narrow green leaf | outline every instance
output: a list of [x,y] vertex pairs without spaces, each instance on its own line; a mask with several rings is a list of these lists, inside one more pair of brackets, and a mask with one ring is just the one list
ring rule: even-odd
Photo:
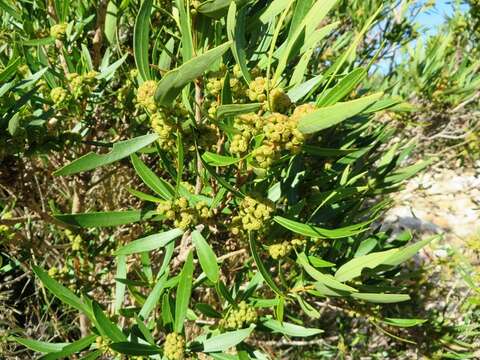
[[265,267],[257,251],[257,248],[255,240],[252,234],[250,232],[249,234],[249,239],[250,249],[256,265],[263,278],[272,290],[278,295],[283,296],[283,293],[278,287],[275,283],[270,274]]
[[298,337],[307,337],[319,334],[325,331],[315,328],[306,328],[302,326],[290,323],[285,322],[281,322],[277,320],[273,319],[269,319],[262,322],[262,325],[270,329],[275,333],[279,333],[283,334],[287,336]]
[[404,262],[414,256],[418,251],[431,242],[440,238],[442,236],[436,235],[438,236],[432,236],[418,242],[412,245],[405,247],[401,249],[397,252],[383,261],[382,264],[396,266]]
[[107,7],[107,11],[105,17],[105,21],[104,30],[105,36],[112,46],[116,41],[117,22],[118,8],[115,0],[109,0]]
[[340,102],[328,107],[324,107],[306,115],[300,119],[298,127],[301,132],[307,134],[314,133],[338,124],[347,119],[359,114],[364,110],[377,101],[384,93],[377,93],[372,95],[363,97],[362,98],[346,102]]
[[235,59],[240,68],[242,75],[248,84],[251,80],[250,73],[249,73],[247,65],[245,49],[245,40],[244,36],[245,32],[245,14],[243,10],[237,15],[237,6],[236,1],[225,0],[231,4],[228,9],[227,22],[226,26],[228,39],[232,42],[232,52]]
[[92,314],[90,307],[86,304],[77,296],[70,290],[57,282],[57,281],[51,278],[46,271],[41,268],[37,266],[33,265],[32,268],[33,271],[40,280],[45,287],[55,296],[63,302],[68,305],[82,312],[91,318]]
[[69,356],[79,352],[83,350],[92,344],[95,340],[97,336],[95,334],[91,334],[70,344],[66,345],[63,349],[57,352],[50,353],[41,357],[39,360],[54,360],[68,358]]
[[133,39],[134,43],[134,54],[135,62],[141,78],[145,81],[151,79],[149,64],[149,43],[150,21],[150,17],[153,1],[154,0],[144,0],[141,4],[140,9],[135,22]]
[[303,253],[298,254],[297,261],[311,277],[320,283],[333,289],[348,292],[355,292],[359,291],[354,288],[340,282],[331,275],[322,273],[309,264],[307,256]]
[[152,143],[159,138],[157,134],[148,134],[140,137],[114,143],[112,151],[106,154],[101,154],[101,155],[91,152],[77,159],[58,170],[53,173],[56,176],[63,176],[70,175],[85,171],[91,170],[104,165],[110,164],[126,157]]
[[424,323],[428,321],[425,319],[413,319],[393,318],[386,318],[381,321],[384,323],[392,326],[399,327],[411,327],[419,325]]
[[148,296],[140,311],[138,315],[143,319],[147,319],[150,314],[155,308],[158,303],[162,293],[164,289],[165,284],[168,277],[168,273],[165,273],[157,282]]
[[179,67],[166,73],[158,84],[155,94],[155,100],[161,105],[167,106],[172,103],[181,91],[183,87],[201,75],[211,67],[212,63],[224,54],[228,50],[231,45],[231,42],[227,42],[200,55],[186,62]]
[[145,356],[153,355],[157,354],[161,354],[162,352],[161,348],[154,346],[146,344],[135,343],[129,342],[121,342],[117,343],[113,343],[109,345],[110,348],[119,353],[128,355]]
[[114,342],[122,342],[127,341],[127,338],[117,326],[113,323],[110,320],[104,313],[100,306],[97,302],[93,301],[92,306],[94,316],[97,327],[102,336],[107,337]]
[[[126,285],[116,280],[115,285],[115,311],[118,315],[122,307],[124,301]],[[116,259],[117,265],[116,279],[123,279],[127,277],[127,271],[126,256],[122,255],[118,255]]]
[[175,307],[174,332],[181,333],[183,329],[191,294],[193,279],[193,272],[194,268],[193,261],[193,253],[190,251],[188,255],[183,268],[180,274],[180,277],[177,289]]
[[216,256],[214,252],[210,246],[201,234],[201,233],[196,230],[192,232],[192,241],[195,247],[200,264],[204,272],[208,279],[214,283],[218,282],[219,274],[219,268]]
[[236,163],[242,160],[242,158],[239,158],[221,155],[206,151],[202,156],[203,160],[212,166],[228,166]]
[[175,191],[173,187],[169,183],[162,179],[157,176],[150,168],[146,166],[140,158],[135,154],[131,154],[130,157],[133,165],[137,173],[145,184],[152,190],[159,195],[165,200],[169,200],[174,197]]
[[127,255],[144,252],[151,251],[159,248],[165,246],[173,240],[182,235],[184,231],[180,229],[174,229],[165,232],[148,236],[134,241],[127,244],[116,251],[114,255]]
[[351,296],[357,299],[375,303],[394,303],[406,301],[410,300],[410,296],[406,294],[394,294],[374,293],[352,293]]
[[217,109],[216,115],[218,119],[223,119],[221,118],[227,117],[234,116],[246,113],[255,112],[260,109],[262,105],[259,103],[249,103],[247,104],[232,104],[220,105]]
[[130,224],[142,220],[142,212],[137,210],[132,210],[130,211],[99,212],[71,214],[54,214],[55,218],[67,224],[78,226],[83,228],[100,227],[113,227],[125,224]]
[[334,230],[326,229],[306,224],[301,223],[296,221],[284,218],[279,216],[275,216],[274,221],[287,229],[299,234],[302,235],[315,238],[321,238],[334,239],[347,237],[355,235],[363,232],[369,229],[364,227],[370,223],[370,221],[348,226]]
[[217,335],[203,341],[203,352],[206,353],[217,352],[224,351],[237,345],[244,341],[252,332],[255,327],[251,326],[249,328],[233,331],[222,333],[224,334]]
[[9,340],[16,342],[34,351],[42,353],[51,353],[60,351],[66,346],[70,343],[53,343],[35,340],[26,338],[22,338],[11,336]]
[[368,268],[372,269],[384,263],[384,261],[388,259],[399,251],[399,249],[393,249],[385,251],[372,253],[370,254],[354,258],[341,266],[335,274],[335,279],[342,282],[348,281],[361,275],[363,269]]
[[317,107],[323,107],[332,105],[336,103],[352,92],[359,83],[364,79],[368,72],[363,68],[359,68],[352,71],[336,84],[332,89],[325,93],[317,101]]
[[0,74],[0,83],[4,83],[5,82],[13,75],[14,75],[21,62],[21,57],[17,57],[17,58],[9,62],[9,64],[4,68]]

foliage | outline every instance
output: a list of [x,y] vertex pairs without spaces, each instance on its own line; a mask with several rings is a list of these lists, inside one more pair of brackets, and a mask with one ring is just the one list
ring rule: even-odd
[[[2,1],[2,37],[9,40],[0,50],[1,149],[1,159],[18,167],[22,185],[29,176],[30,186],[15,186],[10,175],[2,188],[9,195],[3,203],[2,245],[10,246],[14,231],[31,235],[29,219],[42,223],[36,233],[71,250],[71,254],[53,260],[40,249],[1,256],[8,262],[1,273],[32,269],[59,342],[26,337],[20,329],[8,328],[8,344],[17,343],[54,360],[80,354],[86,358],[169,358],[268,359],[262,343],[283,338],[322,338],[324,329],[317,327],[322,302],[335,302],[335,306],[365,319],[383,333],[387,327],[408,327],[424,323],[413,312],[409,318],[387,315],[389,309],[418,296],[402,279],[402,264],[437,238],[415,239],[409,233],[392,236],[380,232],[376,223],[389,203],[387,196],[432,162],[428,160],[409,160],[415,144],[398,138],[394,127],[380,119],[401,116],[411,94],[423,94],[418,104],[437,108],[454,107],[474,96],[478,79],[474,59],[457,59],[450,46],[456,37],[439,35],[424,46],[417,42],[413,64],[404,63],[379,81],[372,64],[412,42],[418,35],[409,17],[425,7],[376,1],[219,1],[146,1],[140,2],[101,2],[99,6],[85,1],[25,2]],[[65,323],[74,325],[63,338],[55,319],[58,309]],[[41,206],[36,205],[31,185],[49,190],[39,194]],[[11,217],[12,208],[17,212],[23,202],[25,217]]]

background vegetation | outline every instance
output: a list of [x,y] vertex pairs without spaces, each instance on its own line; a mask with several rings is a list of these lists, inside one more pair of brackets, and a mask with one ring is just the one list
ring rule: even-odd
[[[452,4],[453,12],[433,32],[425,33],[417,18],[436,9],[431,1],[249,0],[168,1],[0,0],[0,357],[8,359],[184,359],[322,359],[479,358],[479,237],[474,235],[462,247],[444,237],[382,228],[384,212],[392,205],[391,196],[400,191],[407,180],[433,165],[474,167],[480,153],[478,112],[480,3]],[[441,250],[443,257],[430,255]]]

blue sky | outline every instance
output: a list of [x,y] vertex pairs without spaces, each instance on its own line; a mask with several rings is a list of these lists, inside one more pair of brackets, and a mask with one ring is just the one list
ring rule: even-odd
[[[432,31],[438,25],[445,21],[445,17],[453,14],[454,5],[455,1],[449,0],[450,1],[444,0],[437,0],[434,8],[428,11],[423,13],[418,17],[418,21],[423,25],[424,25],[427,31]],[[464,4],[463,8],[466,7]]]

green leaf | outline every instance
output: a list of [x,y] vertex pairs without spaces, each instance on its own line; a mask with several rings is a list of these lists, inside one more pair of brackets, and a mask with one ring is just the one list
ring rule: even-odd
[[158,84],[155,94],[155,99],[160,105],[167,106],[172,103],[181,91],[183,87],[201,75],[211,67],[212,63],[220,57],[227,51],[231,44],[231,42],[227,42],[200,55],[191,59],[179,67],[166,73]]
[[60,351],[66,346],[70,343],[52,343],[41,341],[26,338],[22,338],[11,336],[8,340],[14,341],[34,351],[42,353],[51,353]]
[[182,235],[184,231],[180,229],[173,229],[168,231],[161,233],[148,236],[131,242],[122,247],[115,252],[115,255],[128,255],[136,253],[146,252],[154,250],[159,248],[165,246],[173,240]]
[[[116,280],[115,285],[115,312],[118,314],[121,310],[125,295],[126,285],[117,280]],[[126,257],[123,255],[119,255],[116,260],[117,262],[117,266],[116,279],[123,279],[127,278],[127,270]]]
[[121,342],[117,343],[113,343],[109,345],[110,348],[119,353],[128,355],[145,356],[158,354],[162,353],[161,348],[154,346],[146,344],[135,343],[129,342]]
[[195,247],[200,264],[204,272],[208,279],[214,283],[218,282],[219,274],[219,268],[216,256],[214,252],[210,246],[198,230],[192,231],[192,241]]
[[431,242],[440,238],[442,236],[436,235],[438,236],[433,236],[420,241],[412,245],[405,247],[401,249],[397,252],[383,261],[382,264],[396,266],[404,262],[415,255],[418,251]]
[[154,0],[143,0],[135,22],[133,38],[134,44],[134,54],[135,62],[141,78],[145,81],[151,79],[149,64],[149,43],[150,21],[150,17],[153,1]]
[[281,322],[277,320],[273,319],[269,319],[262,322],[262,325],[270,329],[275,333],[279,333],[283,334],[287,336],[298,337],[307,337],[319,334],[324,332],[323,330],[315,328],[306,328],[302,326],[290,323],[285,322]]
[[363,97],[362,98],[346,102],[340,102],[328,107],[324,107],[306,115],[300,119],[298,126],[299,130],[304,134],[308,134],[317,132],[338,124],[347,119],[359,114],[364,110],[377,101],[384,93],[377,93],[372,95]]
[[140,199],[144,201],[158,203],[163,201],[163,199],[147,194],[141,191],[130,188],[125,189],[131,194]]
[[220,105],[217,109],[216,115],[218,119],[223,119],[221,118],[227,117],[234,116],[246,113],[255,112],[261,108],[262,104],[258,103],[249,103],[247,104],[232,104]]
[[253,233],[249,233],[249,239],[250,249],[256,265],[261,274],[263,278],[272,290],[278,295],[283,296],[283,293],[278,287],[275,283],[270,274],[265,267],[257,251],[257,248],[255,240],[252,234]]
[[363,269],[368,268],[372,269],[384,263],[384,261],[390,258],[391,256],[399,251],[399,249],[393,249],[385,251],[372,253],[370,254],[354,258],[341,266],[335,274],[335,278],[339,281],[344,282],[352,279],[361,275]]
[[399,327],[411,327],[419,325],[424,323],[428,320],[424,319],[413,319],[393,318],[386,318],[381,321],[384,323],[392,326]]
[[141,211],[135,210],[131,210],[129,211],[99,212],[82,213],[74,214],[54,214],[55,218],[67,224],[78,226],[83,228],[100,227],[113,227],[125,224],[128,224],[140,221],[143,217]]
[[250,326],[249,328],[233,331],[222,333],[224,334],[217,335],[203,341],[203,352],[206,353],[225,351],[228,349],[237,345],[244,341],[252,332],[255,326]]
[[153,191],[159,195],[165,200],[169,200],[174,197],[175,191],[173,187],[169,183],[162,179],[157,176],[152,170],[144,164],[142,160],[135,154],[131,154],[130,157],[133,165],[137,173],[145,184]]
[[51,278],[46,271],[41,268],[37,266],[33,265],[32,268],[33,271],[40,280],[45,287],[55,296],[64,303],[82,312],[91,318],[92,318],[92,313],[90,307],[86,304],[77,296],[70,290],[57,282],[57,281]]
[[303,253],[298,254],[297,261],[311,277],[320,283],[333,289],[348,292],[355,292],[359,291],[354,288],[340,282],[331,275],[322,273],[309,264],[307,256]]
[[116,41],[117,22],[118,8],[115,0],[109,0],[107,7],[107,11],[105,17],[105,21],[104,30],[105,36],[112,46]]
[[228,166],[236,163],[242,160],[242,158],[239,158],[221,155],[206,151],[202,156],[203,160],[207,163],[212,166]]
[[183,61],[185,62],[189,60],[193,57],[194,51],[193,44],[191,23],[190,14],[190,8],[187,7],[189,3],[182,0],[175,0],[175,6],[178,10],[179,16],[179,21],[181,36],[181,53],[183,57]]
[[232,43],[232,52],[235,59],[240,68],[242,75],[248,84],[251,80],[250,74],[248,70],[246,58],[245,45],[246,47],[244,33],[245,35],[245,12],[241,11],[238,15],[237,13],[237,6],[235,1],[231,1],[228,11],[226,29],[227,27],[227,34],[228,38]]
[[7,81],[12,75],[14,75],[21,62],[21,57],[18,57],[13,60],[10,61],[8,65],[4,68],[0,74],[0,83],[3,83]]
[[317,101],[317,107],[323,107],[332,105],[336,103],[352,92],[359,83],[364,79],[368,72],[363,68],[359,68],[352,71],[336,84],[332,89],[325,93]]
[[69,356],[79,352],[91,345],[96,339],[97,335],[92,334],[85,337],[65,346],[59,351],[50,353],[47,355],[43,356],[38,360],[52,360],[63,359],[69,357]]
[[177,289],[175,307],[174,332],[181,333],[183,329],[191,294],[193,279],[193,272],[194,268],[193,261],[193,253],[190,251],[188,255],[183,268],[181,272]]
[[101,155],[91,152],[77,159],[58,170],[52,173],[57,176],[65,176],[74,174],[85,171],[91,170],[104,165],[110,164],[128,156],[133,153],[143,148],[158,139],[158,134],[148,134],[146,135],[123,141],[114,144],[112,151],[106,154],[101,154]]
[[347,237],[355,235],[363,232],[369,229],[364,227],[370,223],[369,221],[333,230],[327,229],[305,224],[278,216],[274,216],[274,221],[287,229],[299,234],[302,235],[315,238],[321,238],[334,239]]
[[100,306],[97,302],[93,301],[92,306],[95,322],[99,331],[102,336],[107,337],[114,342],[121,342],[128,341],[126,337],[118,327],[113,323],[110,320],[104,313]]
[[434,160],[433,158],[428,160],[424,161],[423,160],[419,161],[415,164],[401,169],[396,170],[393,174],[386,177],[384,181],[387,183],[391,183],[395,184],[403,181],[411,177],[431,164]]
[[148,296],[140,311],[138,315],[143,319],[147,319],[150,314],[155,308],[158,303],[165,286],[166,281],[168,277],[168,273],[165,273],[157,282],[152,290]]
[[410,300],[410,296],[406,294],[394,294],[374,293],[352,293],[350,296],[357,299],[375,303],[394,303],[406,301]]
[[198,6],[197,10],[202,14],[210,17],[217,18],[222,17],[226,12],[230,2],[235,3],[235,1],[229,0],[208,0],[203,2]]

